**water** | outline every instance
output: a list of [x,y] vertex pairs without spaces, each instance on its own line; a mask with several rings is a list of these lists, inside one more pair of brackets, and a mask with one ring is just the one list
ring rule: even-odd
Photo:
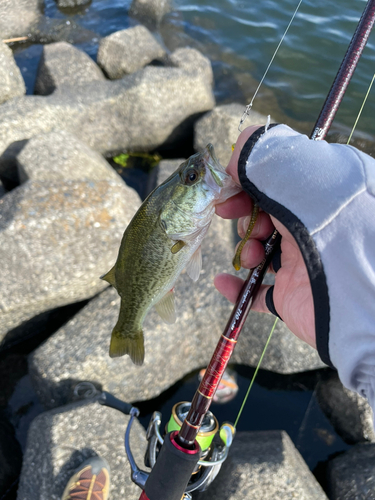
[[[270,107],[261,97],[254,107],[262,112],[264,108],[279,119],[313,123],[322,105],[366,3],[362,0],[314,1],[304,0],[296,17],[265,80],[265,89],[271,90],[275,100]],[[227,83],[217,95],[218,100],[230,101],[233,90],[237,98],[244,97],[246,102],[250,100],[254,89],[246,88],[246,74],[250,74],[258,84],[297,5],[297,0],[270,0],[259,2],[228,0],[218,0],[213,3],[208,0],[199,0],[192,3],[185,0],[175,0],[176,13],[170,17],[170,23],[196,40],[218,65],[226,65]],[[375,70],[375,33],[372,33],[337,117],[338,126],[351,128]],[[359,130],[373,135],[375,131],[373,116],[375,111],[375,101],[373,92],[359,122]],[[231,88],[230,80],[238,83],[240,88]]]
[[[187,45],[198,48],[212,60],[215,76],[215,94],[218,103],[238,101],[244,104],[249,102],[297,5],[298,0],[264,0],[260,2],[245,0],[195,0],[173,0],[173,11],[166,16],[157,34],[170,50]],[[309,132],[313,126],[366,3],[365,0],[316,1],[304,0],[255,102],[254,109],[266,114],[270,113],[275,120],[285,122],[305,132]],[[133,25],[137,22],[126,15],[131,0],[93,0],[91,4],[74,10],[66,9],[59,11],[54,0],[45,0],[45,13],[47,17],[73,20],[100,36],[78,46],[95,59],[98,46],[98,38]],[[354,122],[375,69],[375,33],[372,33],[333,126],[333,130],[347,137]],[[25,77],[29,93],[32,93],[41,47],[36,46],[23,50],[21,45],[16,51],[16,57]],[[372,140],[375,133],[375,89],[373,89],[359,122],[356,136]]]

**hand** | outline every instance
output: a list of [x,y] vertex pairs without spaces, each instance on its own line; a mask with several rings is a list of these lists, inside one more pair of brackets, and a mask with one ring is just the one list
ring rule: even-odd
[[[264,256],[264,251],[261,241],[267,238],[272,232],[276,228],[282,236],[281,245],[281,267],[275,275],[275,281],[273,297],[276,310],[290,330],[298,337],[316,349],[314,311],[313,300],[310,283],[306,267],[298,245],[289,231],[276,219],[261,210],[250,238],[246,243],[241,254],[241,265],[248,269],[255,267],[261,262]],[[224,203],[216,206],[216,213],[224,219],[231,219],[238,218],[238,235],[243,238],[249,224],[253,203],[247,194],[243,191],[237,195],[230,198]],[[238,277],[223,273],[216,276],[214,282],[215,286],[221,294],[233,303],[235,303],[244,281]],[[240,135],[228,166],[227,171],[239,185],[237,169],[238,159],[243,145],[259,126],[252,126],[244,130]],[[253,304],[251,309],[261,312],[269,313],[265,300],[266,293],[270,286],[262,285]]]

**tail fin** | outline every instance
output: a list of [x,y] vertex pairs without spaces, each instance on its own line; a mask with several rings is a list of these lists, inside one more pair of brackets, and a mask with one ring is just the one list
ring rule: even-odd
[[141,329],[137,331],[133,332],[129,332],[123,333],[117,329],[117,324],[112,333],[110,345],[109,354],[111,358],[118,357],[128,354],[135,365],[142,365],[144,360],[144,345],[143,332]]

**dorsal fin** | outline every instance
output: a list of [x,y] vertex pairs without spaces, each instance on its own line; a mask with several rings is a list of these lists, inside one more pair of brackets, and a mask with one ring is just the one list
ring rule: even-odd
[[113,266],[108,272],[100,277],[100,279],[107,281],[110,284],[115,288],[116,288],[115,271],[115,266]]

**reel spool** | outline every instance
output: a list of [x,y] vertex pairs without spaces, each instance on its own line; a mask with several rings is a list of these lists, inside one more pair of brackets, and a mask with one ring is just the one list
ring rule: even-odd
[[[202,451],[202,457],[199,461],[193,473],[186,489],[184,499],[189,500],[191,497],[190,493],[194,491],[203,491],[207,489],[218,473],[228,454],[229,448],[232,442],[235,431],[231,424],[223,424],[219,430],[219,424],[212,412],[208,411],[204,418],[200,431],[196,439],[200,446]],[[163,439],[160,433],[161,417],[160,412],[154,412],[149,424],[146,435],[148,443],[148,447],[145,456],[145,465],[152,468],[155,464],[159,450],[163,443]],[[190,409],[191,402],[180,402],[173,406],[171,416],[165,430],[166,433],[179,430]]]

